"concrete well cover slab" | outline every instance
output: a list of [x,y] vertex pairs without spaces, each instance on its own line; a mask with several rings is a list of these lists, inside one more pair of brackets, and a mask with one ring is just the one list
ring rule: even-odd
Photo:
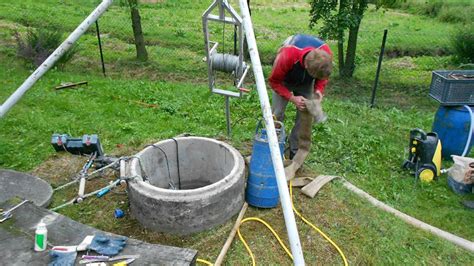
[[32,201],[35,205],[45,207],[49,205],[53,192],[52,188],[49,183],[37,177],[24,173],[10,170],[0,169],[0,202],[3,202],[11,198],[16,197]]
[[[13,217],[6,222],[0,224],[0,265],[16,266],[33,265],[48,265],[50,258],[48,251],[36,252],[33,250],[34,242],[34,234],[37,223],[41,220],[46,224],[48,231],[48,243],[53,246],[62,245],[78,245],[88,235],[102,234],[114,237],[118,236],[89,226],[75,221],[65,216],[38,206],[28,202],[14,211]],[[152,244],[131,238],[128,238],[126,246],[118,255],[137,255],[140,257],[131,265],[172,265],[181,266],[196,265],[197,251],[192,249],[182,248],[156,244]],[[74,265],[86,265],[84,264],[79,264],[80,257],[88,252],[79,252]],[[0,203],[0,208],[7,209],[11,207],[11,203]],[[93,251],[90,255],[97,255]]]

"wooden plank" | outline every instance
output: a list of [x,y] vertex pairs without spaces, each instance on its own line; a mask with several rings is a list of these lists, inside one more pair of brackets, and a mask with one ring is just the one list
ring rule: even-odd
[[301,191],[306,195],[312,198],[316,197],[315,196],[322,187],[327,183],[338,177],[338,176],[321,175],[316,178],[310,183],[302,188]]

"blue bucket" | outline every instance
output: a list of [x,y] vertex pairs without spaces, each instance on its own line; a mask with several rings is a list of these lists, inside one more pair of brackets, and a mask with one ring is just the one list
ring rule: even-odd
[[[470,132],[470,127],[471,119],[469,111],[463,106],[452,107],[446,106],[440,106],[435,116],[432,131],[437,133],[442,145],[442,157],[445,159],[451,160],[451,155],[462,155],[469,136],[473,132]],[[473,135],[466,154],[468,154],[474,143]],[[472,107],[470,107],[472,111]]]
[[[247,181],[246,194],[246,201],[253,206],[263,208],[272,208],[277,206],[279,202],[279,195],[276,177],[271,157],[270,149],[266,129],[261,128],[261,120],[257,126],[254,140],[249,172],[249,176]],[[280,128],[276,129],[279,145],[282,161],[286,137],[283,124],[279,122],[274,122],[280,124]]]

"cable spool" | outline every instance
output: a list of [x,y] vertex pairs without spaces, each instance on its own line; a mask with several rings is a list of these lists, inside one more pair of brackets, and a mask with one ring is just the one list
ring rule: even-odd
[[[239,56],[233,55],[231,54],[215,53],[211,56],[211,60],[212,68],[213,70],[222,71],[222,72],[231,73],[235,71],[238,71],[239,67]],[[242,68],[243,70],[246,66],[244,64]]]

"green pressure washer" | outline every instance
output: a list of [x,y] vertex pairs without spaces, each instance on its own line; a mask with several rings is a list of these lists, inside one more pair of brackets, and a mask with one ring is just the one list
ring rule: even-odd
[[411,170],[415,173],[415,177],[425,182],[430,182],[440,175],[441,167],[441,150],[442,146],[440,141],[436,132],[425,133],[423,130],[417,128],[411,130],[410,133],[409,158],[403,163],[402,167]]

